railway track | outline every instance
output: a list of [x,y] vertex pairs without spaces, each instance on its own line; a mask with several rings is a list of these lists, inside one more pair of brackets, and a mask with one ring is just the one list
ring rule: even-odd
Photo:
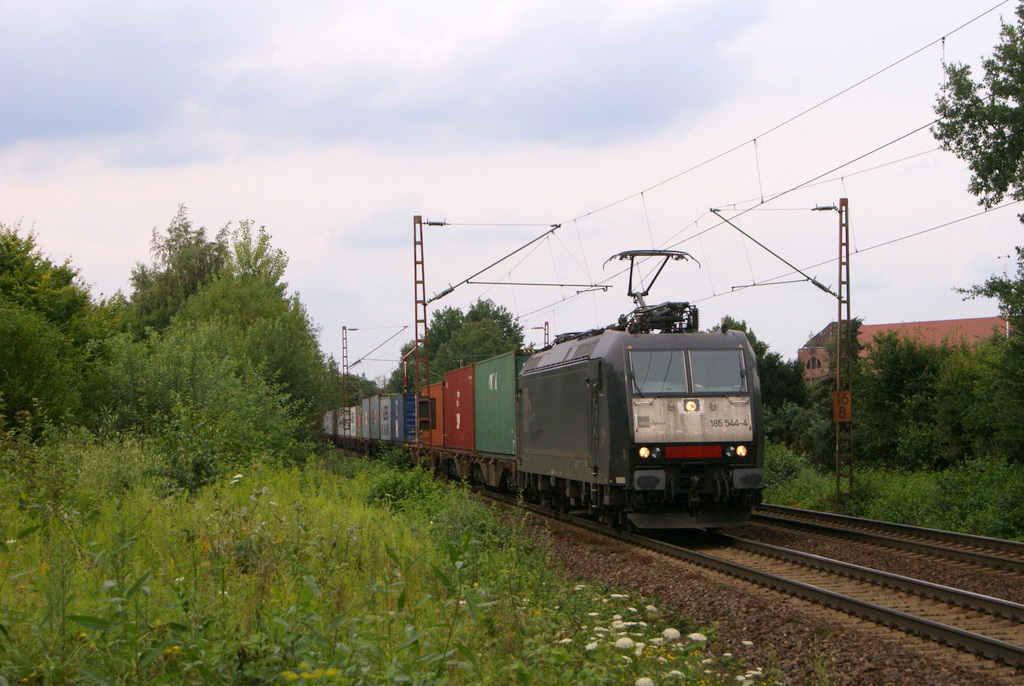
[[752,515],[751,522],[798,529],[826,535],[965,563],[988,569],[997,569],[1024,574],[1024,543],[1016,542],[913,526],[863,519],[842,515],[763,504]]
[[536,508],[539,514],[633,545],[757,584],[1019,669],[1024,668],[1024,605],[869,568],[723,534],[716,534],[705,547],[698,549],[647,536],[622,532],[588,520]]

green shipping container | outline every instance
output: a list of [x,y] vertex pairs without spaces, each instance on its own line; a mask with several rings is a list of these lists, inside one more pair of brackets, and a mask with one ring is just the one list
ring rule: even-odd
[[477,363],[474,387],[475,432],[477,453],[484,456],[507,458],[515,458],[515,410],[517,377],[529,355],[522,353],[508,353]]

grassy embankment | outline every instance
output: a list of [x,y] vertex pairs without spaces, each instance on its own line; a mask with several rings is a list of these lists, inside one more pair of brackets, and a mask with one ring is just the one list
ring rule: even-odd
[[[193,493],[166,493],[153,473],[160,457],[145,444],[130,440],[100,444],[80,435],[34,446],[12,443],[0,448],[0,652],[0,684],[120,683],[567,684],[735,684],[742,665],[709,659],[700,633],[713,638],[713,631],[657,609],[657,601],[567,582],[542,546],[520,521],[503,522],[461,488],[436,484],[423,472],[355,460],[327,468],[320,457],[301,469],[257,468],[216,482]],[[754,672],[747,683],[760,683],[764,677]]]
[[[853,496],[845,514],[869,518],[1007,539],[1024,540],[1024,469],[1001,460],[975,460],[961,466],[940,471],[908,471],[855,468]],[[830,511],[833,503],[835,486],[834,475],[815,468],[804,458],[779,445],[768,447],[766,460],[767,486],[765,500],[770,503]]]

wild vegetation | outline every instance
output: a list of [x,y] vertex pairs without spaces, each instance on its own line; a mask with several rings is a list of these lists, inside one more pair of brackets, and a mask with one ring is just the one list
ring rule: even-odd
[[166,457],[145,441],[98,442],[82,433],[50,436],[31,444],[9,434],[0,454],[0,466],[9,476],[0,487],[0,683],[176,683],[509,684],[634,683],[646,677],[660,683],[697,684],[734,683],[737,672],[749,683],[763,683],[763,672],[749,672],[733,661],[717,662],[703,652],[712,631],[672,615],[654,600],[601,587],[568,585],[539,539],[517,514],[500,517],[460,487],[441,485],[423,471],[398,468],[389,460],[327,463],[319,456],[291,469],[257,464],[188,492],[165,493],[157,464]]
[[[517,516],[500,519],[461,488],[438,485],[423,471],[396,468],[405,457],[368,463],[332,461],[314,441],[322,411],[376,389],[363,378],[342,379],[332,361],[324,358],[302,304],[282,280],[288,259],[247,221],[210,239],[181,209],[165,232],[153,232],[154,262],[134,269],[130,294],[95,303],[70,262],[58,266],[38,251],[33,233],[0,227],[0,324],[4,329],[0,382],[0,686],[18,683],[520,683],[696,683],[761,682],[764,674],[728,660],[720,664],[702,652],[713,633],[658,606],[658,602],[611,589],[568,584],[539,540]],[[506,311],[486,301],[463,313],[447,309],[436,323],[439,359],[463,360],[522,335]]]

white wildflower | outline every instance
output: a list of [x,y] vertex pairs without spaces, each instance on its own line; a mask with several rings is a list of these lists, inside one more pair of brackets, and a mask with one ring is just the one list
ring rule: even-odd
[[753,646],[754,644],[753,642],[748,640],[743,640],[745,641],[741,641],[742,645],[747,646]]
[[597,633],[608,633],[609,629],[604,627],[596,626],[598,627],[594,627],[594,632]]
[[580,591],[585,589],[586,587],[587,586],[581,584],[576,586],[575,586],[573,590],[576,591]]
[[564,645],[568,644],[573,643],[573,639],[571,638],[565,638],[556,642],[557,644]]
[[625,608],[629,611],[635,613],[636,613],[639,611],[635,608],[630,606],[630,607]]
[[589,652],[592,652],[596,650],[600,642],[596,641],[592,641],[594,642],[589,643],[585,646],[585,650]]
[[613,620],[621,620],[623,619],[622,615],[618,614],[614,614],[616,615],[613,615]]
[[658,611],[656,607],[652,605],[646,605],[645,607],[645,611],[649,613],[658,613]]
[[666,628],[662,633],[662,637],[666,640],[672,641],[677,640],[681,637],[681,633],[677,629],[673,628]]
[[634,647],[635,643],[632,638],[626,637],[621,637],[614,644],[616,648],[621,649],[629,649]]
[[695,633],[688,634],[687,638],[691,641],[696,642],[705,642],[709,639],[703,634],[698,632],[693,632]]
[[639,677],[635,682],[635,686],[654,686],[654,682],[651,678],[645,677]]
[[592,612],[588,613],[588,616],[592,617],[596,617],[600,616],[600,613],[596,612]]
[[621,599],[629,597],[627,596],[629,595],[619,594],[611,594],[610,598],[617,599]]
[[674,677],[681,677],[685,676],[684,673],[678,670],[673,670],[669,672],[668,672],[667,676]]

